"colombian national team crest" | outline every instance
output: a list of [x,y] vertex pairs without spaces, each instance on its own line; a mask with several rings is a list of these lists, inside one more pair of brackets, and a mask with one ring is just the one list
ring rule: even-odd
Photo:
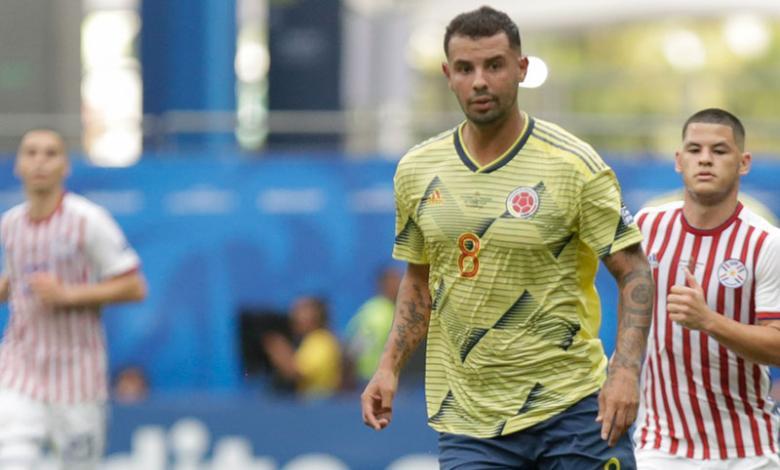
[[724,287],[735,288],[741,287],[745,283],[747,276],[747,270],[744,264],[738,259],[729,259],[721,263],[718,269],[718,277],[719,281]]
[[506,208],[509,214],[517,218],[525,219],[529,218],[535,214],[539,207],[539,196],[535,189],[531,187],[519,187],[512,191],[507,198],[506,203]]

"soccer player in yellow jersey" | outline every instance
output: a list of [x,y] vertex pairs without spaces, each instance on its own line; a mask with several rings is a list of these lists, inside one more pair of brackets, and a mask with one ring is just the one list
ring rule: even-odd
[[[632,447],[625,432],[635,419],[639,397],[638,380],[651,318],[653,285],[649,266],[640,246],[641,235],[624,205],[615,175],[590,146],[559,127],[521,112],[517,104],[518,85],[525,77],[529,61],[522,55],[517,27],[506,14],[486,7],[454,17],[443,38],[446,55],[443,71],[464,112],[466,122],[410,150],[399,163],[395,179],[397,227],[394,257],[408,262],[397,300],[393,326],[377,370],[361,396],[363,420],[377,431],[389,425],[399,374],[404,362],[421,341],[427,338],[426,395],[429,424],[439,433],[440,464],[443,469],[635,469]],[[615,353],[609,365],[599,338],[600,304],[593,282],[600,258],[619,284],[618,333]]]

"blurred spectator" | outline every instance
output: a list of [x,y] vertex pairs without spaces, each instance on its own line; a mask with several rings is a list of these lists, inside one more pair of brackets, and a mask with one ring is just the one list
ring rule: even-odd
[[378,293],[363,304],[349,322],[346,329],[347,345],[346,350],[352,364],[354,364],[357,377],[363,381],[368,381],[376,370],[386,340],[391,329],[396,299],[401,279],[401,273],[395,267],[389,267],[381,271],[378,280]]
[[148,397],[149,389],[149,382],[143,369],[139,366],[128,366],[120,370],[116,375],[113,388],[113,397],[115,401],[122,403],[134,403],[142,401]]
[[272,365],[282,377],[293,384],[299,394],[310,397],[321,397],[330,396],[340,388],[342,373],[342,360],[340,344],[335,336],[327,327],[328,319],[326,304],[320,299],[312,297],[304,297],[296,300],[293,304],[290,312],[291,328],[294,340],[299,342],[298,348],[282,334],[275,332],[266,333],[262,338],[262,345]]

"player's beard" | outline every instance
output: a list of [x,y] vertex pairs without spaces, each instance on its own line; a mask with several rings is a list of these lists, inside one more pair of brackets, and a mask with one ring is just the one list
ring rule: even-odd
[[516,99],[517,95],[515,94],[509,101],[509,105],[505,104],[508,101],[499,96],[494,95],[490,95],[496,104],[493,108],[486,112],[482,113],[477,113],[469,111],[469,103],[463,104],[461,106],[468,120],[478,126],[490,126],[505,120],[509,113],[512,107],[517,105]]

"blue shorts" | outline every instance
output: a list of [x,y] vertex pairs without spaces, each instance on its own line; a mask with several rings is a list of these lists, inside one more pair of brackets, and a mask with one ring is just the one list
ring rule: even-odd
[[486,439],[454,434],[440,433],[439,442],[439,461],[441,470],[479,470],[498,469],[543,470],[636,470],[636,465],[632,444],[626,432],[614,447],[610,447],[601,437],[601,424],[594,421],[598,413],[598,393],[585,398],[560,414],[526,429],[507,435]]

